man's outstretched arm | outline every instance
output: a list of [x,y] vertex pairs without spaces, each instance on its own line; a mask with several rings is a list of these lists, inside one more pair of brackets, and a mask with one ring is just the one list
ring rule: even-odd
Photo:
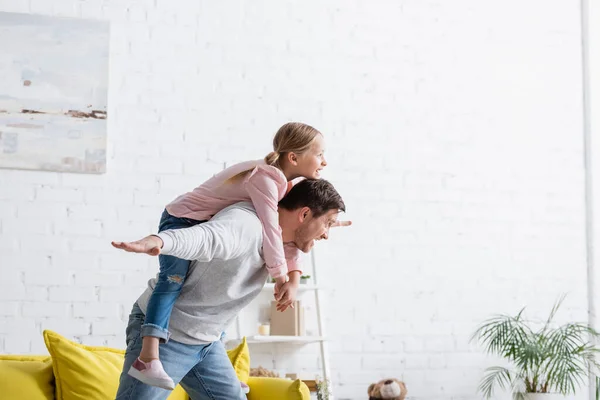
[[229,220],[222,221],[212,221],[187,228],[163,231],[157,235],[151,235],[134,242],[112,242],[113,247],[130,252],[147,254],[155,257],[160,254],[169,255],[188,260],[210,261],[215,258],[226,259],[236,257],[240,250],[240,245],[244,244],[245,240],[240,240],[239,224]]

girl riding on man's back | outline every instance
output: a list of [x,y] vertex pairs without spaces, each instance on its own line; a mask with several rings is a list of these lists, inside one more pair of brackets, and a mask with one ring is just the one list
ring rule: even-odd
[[[166,206],[160,221],[159,232],[164,230],[185,228],[207,221],[218,212],[228,206],[241,201],[251,201],[263,226],[263,255],[270,276],[275,279],[275,295],[279,300],[285,295],[286,303],[278,308],[282,311],[292,303],[300,270],[298,264],[299,250],[292,244],[283,244],[278,217],[278,203],[292,187],[292,180],[299,178],[319,179],[321,171],[327,164],[324,157],[324,142],[322,134],[311,126],[301,123],[287,123],[280,128],[273,139],[273,150],[262,160],[247,161],[232,166],[220,172],[192,191],[182,195]],[[171,256],[159,255],[160,268],[155,287],[149,301],[142,331],[143,345],[138,361],[131,367],[128,374],[149,385],[173,389],[175,384],[162,367],[159,358],[159,342],[169,339],[168,324],[173,306],[180,292],[191,262]],[[160,248],[143,250],[157,256],[160,252]],[[288,273],[295,284],[288,284]],[[113,243],[115,247],[124,248],[121,243]]]

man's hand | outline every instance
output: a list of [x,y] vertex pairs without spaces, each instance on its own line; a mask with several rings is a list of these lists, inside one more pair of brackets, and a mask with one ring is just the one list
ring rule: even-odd
[[352,225],[352,221],[337,221],[331,225],[332,229],[334,227],[344,227]]
[[128,252],[139,253],[143,253],[147,254],[151,256],[156,256],[160,254],[160,251],[163,245],[163,241],[159,237],[154,235],[150,235],[140,240],[132,242],[111,242],[112,246],[116,248],[124,250]]

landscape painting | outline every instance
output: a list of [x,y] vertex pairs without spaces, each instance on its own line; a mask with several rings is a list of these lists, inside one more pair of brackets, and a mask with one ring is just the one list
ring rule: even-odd
[[0,168],[87,173],[104,173],[106,169],[107,109],[109,41],[109,22],[0,12]]

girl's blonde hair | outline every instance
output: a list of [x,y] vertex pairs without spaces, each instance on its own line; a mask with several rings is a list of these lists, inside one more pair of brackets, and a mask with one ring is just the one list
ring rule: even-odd
[[315,138],[321,134],[318,130],[309,125],[298,122],[291,122],[283,125],[277,132],[273,140],[273,151],[268,154],[264,159],[267,165],[271,165],[281,167],[279,163],[281,156],[291,152],[301,154],[307,151],[311,146]]
[[[285,124],[279,128],[273,140],[273,151],[268,154],[264,157],[264,161],[268,165],[274,166],[281,169],[281,161],[288,153],[292,152],[299,155],[304,153],[309,150],[313,142],[318,135],[322,135],[321,132],[309,125],[298,122],[291,122]],[[247,170],[239,173],[227,180],[231,182],[237,181],[245,177],[251,170]]]

